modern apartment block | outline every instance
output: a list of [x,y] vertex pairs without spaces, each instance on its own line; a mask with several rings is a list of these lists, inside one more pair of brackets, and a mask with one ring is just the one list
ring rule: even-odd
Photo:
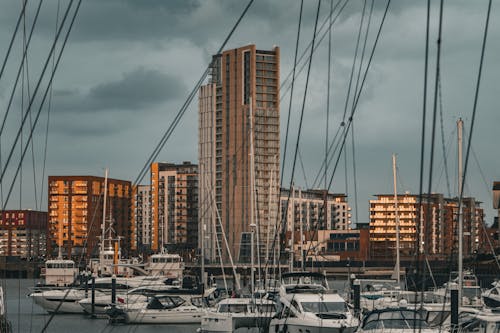
[[[98,252],[99,237],[102,233],[103,211],[103,198],[105,183],[105,177],[85,176],[49,176],[48,211],[49,215],[50,255],[57,255],[59,246],[64,256],[69,257],[83,253],[88,256],[94,255]],[[113,239],[120,236],[122,253],[127,254],[131,246],[131,202],[132,190],[130,181],[112,179],[108,178],[106,208],[106,236],[111,229]]]
[[162,247],[166,245],[168,249],[178,252],[188,251],[196,249],[198,244],[198,166],[189,162],[185,162],[181,164],[165,163],[151,163],[151,185],[150,189],[151,205],[150,213],[151,219],[150,236],[151,234],[151,249],[154,251],[160,251]]
[[132,248],[140,253],[146,253],[150,251],[152,242],[151,217],[152,212],[151,207],[151,185],[139,185],[134,188],[134,197],[133,206],[134,218],[133,229],[134,231],[132,239]]
[[280,202],[282,220],[286,222],[286,230],[289,231],[293,230],[298,231],[302,230],[306,231],[313,230],[347,230],[351,229],[351,207],[348,205],[345,194],[331,193],[325,190],[318,190],[314,189],[308,190],[303,190],[296,188],[291,191],[288,189],[281,189]]
[[306,256],[311,257],[311,244],[314,244],[314,254],[325,254],[326,250],[324,242],[322,246],[318,244],[326,240],[319,237],[325,235],[324,230],[336,230],[340,231],[351,230],[351,209],[347,203],[345,194],[339,194],[331,193],[326,190],[313,189],[309,190],[303,190],[299,188],[292,188],[292,190],[282,188],[280,198],[281,220],[285,223],[286,237],[285,243],[290,249],[292,242],[295,256],[300,256],[302,250],[307,249]]
[[28,259],[41,257],[46,255],[47,243],[47,212],[27,210],[5,210],[0,213],[0,256],[16,256]]
[[[401,259],[413,258],[420,253],[425,253],[428,258],[445,259],[450,255],[458,252],[458,200],[454,198],[446,198],[441,194],[424,195],[420,201],[420,214],[419,209],[418,196],[410,194],[398,195],[399,237]],[[370,200],[370,258],[376,260],[391,260],[395,257],[396,245],[396,216],[394,194],[378,194],[376,200]],[[463,232],[463,253],[465,257],[471,255],[480,249],[480,242],[485,236],[483,230],[484,214],[479,202],[472,198],[464,198],[462,202]]]
[[258,50],[254,44],[226,51],[213,57],[210,82],[199,89],[199,182],[200,232],[205,236],[199,239],[204,241],[205,258],[211,261],[217,260],[217,242],[221,247],[224,261],[229,258],[223,240],[224,234],[227,238],[231,254],[236,261],[243,262],[247,261],[249,256],[248,251],[252,223],[256,225],[257,238],[263,239],[271,232],[277,210],[279,191],[280,126],[279,119],[280,51],[277,46],[270,50]]

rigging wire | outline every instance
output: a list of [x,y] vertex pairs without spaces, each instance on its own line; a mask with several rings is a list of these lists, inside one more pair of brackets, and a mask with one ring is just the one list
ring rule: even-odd
[[[25,88],[24,90],[25,80],[24,73],[26,73],[27,79],[27,96],[29,101],[29,79],[27,67],[27,61],[26,64],[26,69],[24,66],[24,61],[23,63],[23,76],[21,90],[21,103],[20,113],[22,118],[24,111]],[[18,301],[17,308],[18,312],[17,319],[18,332],[20,332],[21,324],[21,281],[18,277]],[[26,46],[26,12],[24,12],[22,22],[23,20],[22,37],[22,47],[23,53]],[[22,193],[23,195],[22,186],[23,182],[22,181],[22,168],[21,170],[21,176],[19,182],[19,210],[23,209],[22,208]],[[22,153],[22,140],[20,146]],[[19,267],[19,276],[21,276]]]
[[[141,182],[146,174],[152,161],[156,159],[178,124],[197,93],[200,87],[208,75],[212,64],[209,64],[182,106],[174,118],[174,119],[146,161],[133,184],[135,186]],[[224,48],[252,4],[253,4],[254,0],[250,0],[240,16],[219,48],[216,54],[220,54]]]
[[[419,194],[417,200],[417,221],[421,221],[422,209],[422,202],[424,179],[425,134],[427,111],[427,89],[429,66],[429,38],[431,5],[430,0],[427,0],[427,10],[425,34],[425,43],[424,66],[424,84],[422,108],[422,129],[420,143],[420,163],[419,186]],[[420,251],[418,251],[421,228],[416,228],[415,246],[416,256],[416,265],[417,277],[423,269],[422,255]]]
[[[39,3],[33,22],[28,40],[25,48],[23,52],[23,56],[20,64],[18,70],[14,86],[12,90],[7,108],[5,112],[1,127],[0,128],[0,150],[1,152],[1,136],[3,132],[5,124],[6,118],[7,118],[14,95],[23,66],[25,57],[26,59],[27,50],[29,46],[33,32],[38,18],[41,6],[41,3]],[[0,181],[0,207],[3,207],[4,200],[3,195],[3,182]],[[2,171],[2,155],[0,152],[0,172]],[[24,7],[22,12],[23,14],[25,9]],[[26,5],[26,0],[25,3]]]
[[[302,61],[302,64],[299,69],[297,73],[296,77],[300,74],[307,64],[309,60],[308,56],[304,61],[304,58],[310,50],[311,46],[311,41],[304,50],[301,55],[297,61],[297,67]],[[335,17],[328,26],[328,29],[331,29],[332,26],[336,21],[346,6],[349,0],[345,0],[343,4]],[[280,85],[280,92],[284,88],[286,84],[292,75],[292,71],[290,71]],[[317,44],[314,48],[314,53],[316,50],[327,35],[328,30],[325,30],[319,39]],[[329,20],[328,16],[323,22],[318,31],[317,35],[319,36],[323,27],[324,27]],[[280,102],[286,94],[290,91],[291,83],[289,83],[285,91],[280,97]],[[338,7],[342,0],[338,0],[335,6],[333,12]]]
[[[53,52],[54,52],[56,39],[52,45],[52,46],[43,68],[27,109],[27,111],[23,117],[21,126],[18,131],[15,139],[6,162],[1,171],[0,182],[3,182],[4,176],[13,154],[14,149],[19,139],[21,131],[24,126],[27,117],[31,110],[32,105],[40,87],[41,83],[46,71],[49,62]],[[35,126],[46,97],[48,89],[46,89],[43,100],[41,101],[39,110],[33,127],[30,132],[30,136],[28,142],[31,140]],[[58,31],[57,38],[58,39],[61,32],[70,9],[72,4],[74,0],[71,0],[67,8],[60,27]],[[62,55],[62,49],[59,55],[55,68],[56,70],[59,61]],[[52,73],[49,83],[50,85],[55,74],[55,69]],[[8,197],[3,203],[2,208],[4,210],[8,201]],[[19,171],[18,167],[12,184],[14,183],[16,178]],[[65,43],[69,36],[68,32],[66,36]],[[12,185],[9,191],[9,197],[12,190]],[[26,151],[27,147],[24,149],[23,158]],[[79,5],[82,1],[80,0]],[[74,22],[74,18],[72,22]],[[64,49],[64,43],[63,46]]]
[[472,146],[471,145],[471,150],[472,154],[477,166],[483,182],[486,188],[486,194],[487,192],[492,200],[492,194],[490,188],[483,171],[480,164],[479,160]]
[[[442,164],[440,164],[440,169],[441,171],[438,178],[436,185],[438,188],[441,184],[441,179],[442,179],[444,174],[445,174],[444,164],[444,160],[448,161],[450,153],[452,149],[451,149],[453,142],[452,138],[455,137],[456,133],[456,126],[453,131],[451,131],[448,137],[448,141],[444,142],[448,142],[447,147],[445,144],[444,150],[446,154],[443,158]],[[451,189],[451,184],[450,186],[450,190],[447,197],[451,197],[451,193],[455,193],[455,188]]]
[[478,99],[483,67],[488,31],[491,12],[492,0],[489,0],[483,37],[482,43],[481,54],[479,63],[479,67],[476,85],[473,106],[471,123],[469,131],[469,135],[468,139],[466,155],[464,166],[464,171],[462,179],[462,186],[460,190],[460,203],[463,196],[465,179],[468,169],[468,163],[470,155],[472,138],[475,121],[477,110]]
[[[347,110],[350,98],[352,83],[356,66],[356,64],[361,35],[364,22],[366,6],[366,0],[364,0],[363,5],[362,13],[360,19],[360,24],[359,26],[357,38],[355,50],[353,58],[353,62],[351,67],[351,71],[348,85],[347,94],[345,101],[344,110],[342,118],[342,124],[346,125],[345,124],[345,120],[347,112]],[[353,103],[354,105],[354,100]]]
[[353,171],[354,191],[354,203],[355,215],[356,225],[359,221],[358,216],[358,204],[357,183],[357,176],[356,159],[355,146],[355,142],[354,137],[355,139],[354,128],[354,122],[351,126],[352,146],[353,166]]
[[[79,0],[75,9],[70,23],[68,28],[58,56],[57,60],[53,69],[51,73],[50,79],[41,102],[37,115],[35,119],[34,125],[31,129],[30,135],[28,140],[31,140],[34,128],[35,128],[46,98],[49,91],[49,88],[52,84],[54,76],[59,64],[62,55],[69,37],[71,31],[80,8],[82,0]],[[68,14],[74,0],[71,0],[67,8],[62,20],[60,28],[57,35],[59,35],[64,24]],[[48,327],[56,314],[58,309],[53,313],[51,315],[42,329],[41,332],[45,332]],[[51,51],[53,51],[55,46],[54,42]],[[70,289],[68,291],[65,295],[64,300],[68,294]],[[46,68],[48,62],[46,62],[44,68]],[[59,305],[59,308],[62,304],[62,301]],[[26,152],[26,148],[23,154]],[[49,57],[47,60],[51,59]],[[57,41],[57,37],[55,41]]]
[[282,176],[280,182],[280,189],[283,185],[284,175],[284,170],[286,163],[287,150],[288,144],[288,140],[290,125],[290,120],[292,108],[293,95],[297,63],[297,59],[300,36],[301,26],[303,11],[303,0],[301,0],[299,15],[299,19],[296,40],[294,59],[294,63],[292,71],[291,93],[290,94],[289,105],[287,119],[287,123],[286,127],[284,148],[282,165],[281,174]]
[[[342,151],[346,141],[348,131],[352,123],[353,117],[357,109],[357,105],[363,90],[373,57],[380,38],[381,32],[385,22],[387,16],[388,10],[390,6],[391,0],[388,0],[385,9],[375,40],[369,59],[367,66],[365,70],[359,91],[354,101],[354,103],[348,122],[346,130],[343,136],[342,143],[340,147],[340,152]],[[340,158],[340,153],[339,153],[332,173],[330,179],[329,184],[327,189],[330,189]]]
[[317,26],[319,15],[321,4],[321,0],[318,0],[318,4],[314,28],[312,43],[310,59],[308,66],[303,97],[302,105],[298,129],[297,138],[294,157],[292,167],[290,181],[290,188],[293,182],[296,164],[298,153],[301,135],[303,120],[308,89],[310,74],[312,62],[312,56],[314,48]]
[[11,50],[19,28],[22,19],[25,13],[27,2],[27,0],[23,0],[23,6],[19,15],[14,32],[13,33],[5,56],[0,71],[0,81],[1,79],[3,74],[6,66],[6,64],[10,55]]
[[[44,144],[43,159],[42,173],[41,177],[42,181],[41,183],[40,198],[40,205],[42,206],[43,199],[44,195],[44,187],[45,181],[44,183],[46,169],[48,149],[48,143],[50,120],[50,115],[52,107],[53,85],[50,85],[50,90],[47,111],[47,118],[46,123]],[[60,0],[58,0],[57,6],[55,27],[54,34],[54,39],[56,38],[57,32],[57,27],[59,23],[60,5]],[[52,58],[52,70],[54,70],[55,60],[55,54]]]
[[[301,0],[301,4],[300,6],[295,48],[293,68],[291,72],[292,77],[290,99],[287,120],[284,149],[279,189],[276,194],[278,204],[276,207],[276,226],[274,234],[270,253],[274,253],[276,249],[276,243],[279,238],[280,242],[279,246],[280,246],[279,256],[284,252],[280,247],[284,247],[286,228],[286,218],[288,210],[288,203],[290,199],[290,192],[288,198],[285,219],[281,219],[280,208],[280,203],[281,197],[280,193],[283,186],[284,178],[284,170],[287,154],[286,152],[288,144],[288,138],[290,125],[290,117],[291,113],[295,79],[296,79],[296,70],[298,62],[297,59],[300,36],[303,12],[303,0]],[[265,267],[266,271],[269,264],[271,263],[272,259],[268,258]],[[280,91],[283,86],[283,82],[280,86]],[[279,100],[281,101],[282,94]]]
[[[314,49],[315,40],[319,15],[321,4],[321,0],[318,0],[317,10],[316,15],[314,27],[312,43],[308,66],[302,104],[299,123],[298,128],[297,139],[295,149],[294,159],[293,160],[291,174],[289,187],[292,188],[295,170],[300,141],[304,114],[305,110],[305,105],[307,97],[308,88],[311,69],[312,63],[313,58],[312,57]],[[294,244],[291,244],[291,251],[293,251]],[[302,233],[300,236],[302,244]],[[290,197],[291,192],[288,196]],[[292,229],[292,234],[294,231]]]
[[[419,194],[417,200],[417,211],[416,213],[417,217],[416,219],[420,224],[421,218],[422,199],[423,193],[424,173],[425,149],[427,105],[427,95],[428,73],[429,47],[430,14],[430,0],[427,0],[426,23],[425,48],[424,61],[424,76],[423,99],[422,108],[423,106],[422,117],[421,142],[420,162],[419,183]],[[417,276],[422,269],[420,262],[422,261],[420,251],[418,251],[421,228],[417,227],[416,232],[415,248],[416,252],[416,262]]]
[[[331,68],[331,60],[332,54],[331,47],[332,43],[331,28],[328,31],[329,38],[328,41],[328,48],[327,81],[327,92],[326,115],[326,119],[325,142],[325,159],[324,164],[325,162],[324,175],[324,186],[326,189],[327,175],[328,169],[327,167],[328,151],[328,147],[329,139],[328,141],[329,127],[329,121],[330,107],[331,87],[330,89],[332,71]],[[333,0],[330,0],[330,9],[329,22],[331,27],[331,21],[333,11]]]
[[[358,206],[357,183],[357,176],[355,146],[354,123],[351,124],[352,127],[351,132],[352,145],[353,181],[354,182],[353,186],[354,194],[355,214],[356,224],[358,221]],[[358,71],[355,88],[355,92],[357,93],[359,87],[360,77],[364,60],[365,52],[369,34],[374,5],[374,0],[372,0],[365,33],[363,47],[361,54],[361,58]]]
[[[440,70],[442,35],[443,7],[444,0],[440,0],[438,32],[437,47],[436,64],[434,86],[433,108],[431,128],[431,142],[430,146],[429,169],[427,193],[428,202],[430,200],[432,191],[432,185],[434,165],[434,157],[436,134],[436,121],[438,110],[438,79]],[[425,244],[429,244],[429,238],[430,236],[429,231],[425,230],[425,234],[423,235]],[[429,202],[427,204],[427,218],[431,217],[431,206]],[[423,280],[423,290],[425,290],[425,269],[423,272],[424,276]],[[424,257],[425,258],[427,254],[425,246],[422,249]],[[422,228],[427,229],[423,225]]]
[[309,189],[308,184],[306,170],[304,166],[302,155],[300,149],[299,149],[298,153],[299,161],[301,166],[301,170],[303,174],[304,179],[304,183],[307,189],[308,187]]
[[444,133],[443,109],[442,92],[441,75],[441,71],[439,70],[437,78],[438,82],[439,112],[440,117],[441,139],[443,157],[444,169],[446,184],[448,197],[451,197],[451,189],[448,171],[448,167],[446,155],[446,151]]

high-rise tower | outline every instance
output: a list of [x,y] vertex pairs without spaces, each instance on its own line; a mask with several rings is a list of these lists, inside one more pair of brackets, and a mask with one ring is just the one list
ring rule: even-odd
[[271,51],[257,50],[254,44],[226,51],[213,57],[210,83],[200,88],[199,95],[199,203],[200,241],[204,241],[205,257],[213,261],[218,257],[217,243],[219,244],[224,259],[228,260],[228,254],[225,248],[223,237],[226,237],[232,255],[236,262],[249,262],[251,225],[256,224],[253,229],[263,256],[270,250],[265,248],[264,241],[269,233],[274,235],[279,195],[279,161],[280,157],[279,114],[279,73],[280,69],[279,48],[275,46]]

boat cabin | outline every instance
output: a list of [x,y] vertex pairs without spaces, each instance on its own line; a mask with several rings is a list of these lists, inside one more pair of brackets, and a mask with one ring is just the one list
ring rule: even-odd
[[76,278],[78,274],[78,268],[73,260],[56,259],[52,260],[47,260],[44,266],[41,270],[41,275],[44,279],[44,285],[61,287],[70,285],[74,283]]
[[176,254],[158,253],[160,254],[155,254],[150,257],[149,265],[149,269],[150,275],[155,276],[163,276],[167,278],[182,280],[183,276],[184,264],[180,255]]

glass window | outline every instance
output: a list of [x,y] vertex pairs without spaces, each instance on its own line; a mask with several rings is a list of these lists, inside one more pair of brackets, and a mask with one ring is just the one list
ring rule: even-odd
[[302,308],[303,308],[305,312],[321,313],[334,312],[345,312],[347,309],[346,304],[343,302],[301,302]]

